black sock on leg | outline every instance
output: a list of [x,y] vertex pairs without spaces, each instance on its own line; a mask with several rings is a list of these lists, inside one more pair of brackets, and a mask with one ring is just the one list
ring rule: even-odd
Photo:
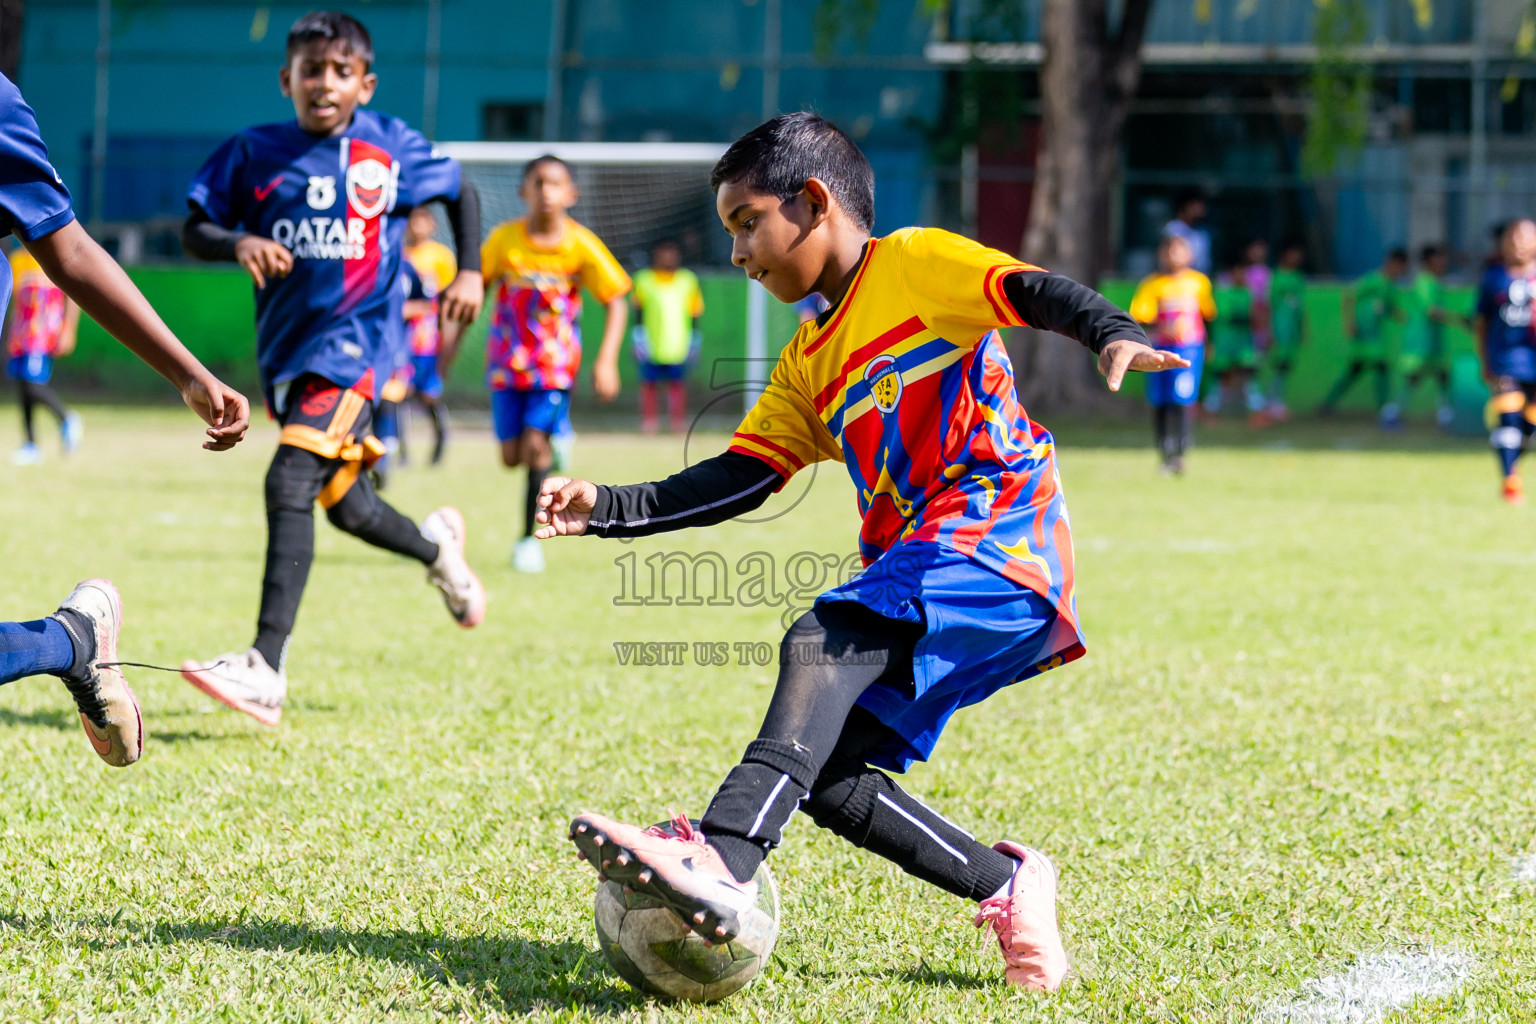
[[534,516],[538,510],[538,497],[543,484],[550,471],[546,468],[535,468],[530,466],[528,472],[527,491],[525,497],[525,536],[531,536],[538,525]]
[[780,843],[783,829],[808,791],[817,768],[808,751],[783,741],[758,739],[748,744],[741,763],[732,769],[711,802],[700,824],[709,845],[718,851],[737,881],[748,881],[770,851]]

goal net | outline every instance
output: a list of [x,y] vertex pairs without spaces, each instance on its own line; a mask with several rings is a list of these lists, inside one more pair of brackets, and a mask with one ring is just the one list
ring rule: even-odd
[[[570,214],[597,234],[620,261],[631,270],[648,264],[652,245],[664,238],[678,242],[685,265],[702,271],[715,270],[737,274],[730,265],[730,239],[721,228],[709,183],[709,171],[727,147],[717,143],[486,142],[449,142],[438,144],[439,151],[458,160],[480,196],[484,230],[526,212],[518,191],[527,162],[549,153],[569,164],[581,196]],[[732,347],[731,355],[701,369],[701,383],[713,390],[741,391],[749,407],[772,365],[767,356],[770,339],[780,345],[795,331],[795,312],[768,298],[760,286],[741,281],[748,294],[742,344]]]

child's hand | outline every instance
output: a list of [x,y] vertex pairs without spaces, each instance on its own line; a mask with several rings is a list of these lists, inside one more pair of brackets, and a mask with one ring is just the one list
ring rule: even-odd
[[599,399],[605,402],[610,401],[620,393],[620,378],[616,361],[611,361],[600,358],[594,365],[593,374],[593,381],[594,389]]
[[1190,367],[1190,362],[1170,351],[1156,349],[1142,342],[1131,339],[1116,339],[1106,344],[1100,353],[1097,365],[1100,373],[1104,376],[1111,391],[1118,391],[1127,371],[1153,372]]
[[265,288],[268,279],[284,278],[293,268],[293,256],[289,250],[274,240],[246,234],[235,243],[235,261],[248,271],[258,289]]
[[460,271],[438,298],[443,321],[468,325],[476,319],[482,308],[485,292],[484,278],[480,272],[466,269]]
[[215,451],[228,450],[243,439],[250,424],[249,405],[246,398],[211,375],[205,373],[190,378],[181,389],[184,401],[209,427],[206,432],[210,440],[203,442],[203,449]]
[[586,480],[552,476],[545,479],[538,498],[539,509],[535,514],[535,519],[540,525],[533,534],[536,538],[547,539],[559,536],[572,536],[584,533],[594,507],[597,494],[596,485]]

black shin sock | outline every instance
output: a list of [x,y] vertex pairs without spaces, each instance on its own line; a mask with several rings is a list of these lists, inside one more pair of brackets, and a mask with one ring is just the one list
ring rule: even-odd
[[28,382],[22,381],[19,385],[19,399],[26,443],[30,445],[35,444],[34,419],[35,404]]
[[783,829],[835,748],[853,704],[868,686],[889,674],[895,679],[910,673],[911,653],[922,628],[881,617],[855,604],[822,605],[798,619],[781,645],[778,683],[758,738],[748,746],[741,763],[725,779],[702,819],[701,829],[738,880],[747,881],[770,850],[779,843]]
[[1178,457],[1182,457],[1192,445],[1195,416],[1195,409],[1191,406],[1181,406],[1174,409],[1176,437],[1175,444],[1175,453]]
[[257,634],[253,645],[272,668],[281,669],[285,647],[291,634],[314,555],[313,505],[331,470],[330,462],[311,452],[287,445],[279,446],[266,477],[268,541]]
[[904,791],[892,779],[855,756],[829,764],[818,779],[804,808],[816,824],[867,850],[898,865],[905,872],[964,898],[979,902],[991,896],[1009,882],[1019,865],[1010,857],[984,844]]
[[437,561],[439,546],[426,538],[415,523],[388,504],[379,496],[365,475],[360,475],[339,501],[326,510],[329,521],[338,528],[374,546],[413,558],[427,565]]
[[535,515],[538,509],[538,497],[543,484],[549,472],[549,468],[537,468],[530,466],[528,470],[527,489],[525,496],[525,531],[524,536],[531,536],[534,532],[538,525],[535,519]]
[[1170,456],[1169,426],[1168,422],[1170,406],[1153,406],[1152,413],[1155,444],[1162,458],[1166,461]]

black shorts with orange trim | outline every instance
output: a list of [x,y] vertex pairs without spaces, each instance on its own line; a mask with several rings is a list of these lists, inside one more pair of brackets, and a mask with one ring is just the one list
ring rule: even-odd
[[372,417],[372,402],[356,391],[342,387],[321,376],[310,374],[296,379],[290,386],[286,406],[277,418],[282,426],[280,443],[302,448],[328,459],[340,459],[348,447],[366,437]]

